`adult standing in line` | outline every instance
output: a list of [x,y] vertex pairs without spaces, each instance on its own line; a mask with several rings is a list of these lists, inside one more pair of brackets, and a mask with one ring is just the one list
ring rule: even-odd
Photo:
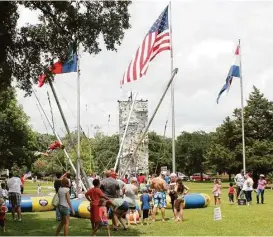
[[174,216],[173,218],[175,219],[174,208],[174,202],[176,198],[175,192],[175,188],[176,184],[177,176],[175,173],[171,173],[173,174],[170,174],[170,181],[169,190],[169,194],[171,201],[172,208]]
[[22,183],[19,177],[13,176],[13,174],[10,174],[10,178],[11,177],[7,182],[8,187],[9,191],[9,201],[12,208],[12,214],[13,220],[17,220],[15,217],[15,212],[17,213],[18,221],[22,221],[21,208],[21,189]]
[[234,178],[234,180],[236,184],[236,196],[238,197],[236,197],[238,201],[238,198],[242,190],[245,179],[244,176],[244,172],[242,169],[241,172],[237,174]]
[[[113,171],[109,170],[105,172],[105,178],[101,181],[101,185],[100,187],[105,196],[111,200],[113,200],[120,197],[120,189],[119,182],[115,179],[113,177]],[[113,224],[114,228],[118,224],[115,222],[117,218],[116,217],[114,212],[112,219]]]
[[[58,193],[59,189],[61,186],[61,177],[62,177],[61,173],[56,173],[56,180],[54,182],[54,188],[56,193]],[[61,221],[61,217],[59,207],[56,207],[56,219],[57,221]]]
[[166,196],[165,192],[167,191],[167,185],[164,179],[165,176],[162,172],[160,176],[152,179],[151,189],[155,190],[154,191],[154,208],[152,214],[152,218],[154,223],[155,221],[155,216],[158,210],[158,208],[161,209],[162,219],[163,222],[165,222],[165,209],[167,205],[166,200]]
[[139,185],[144,182],[145,178],[146,179],[144,175],[142,174],[144,173],[139,173],[141,174],[137,177],[137,181]]
[[246,198],[247,204],[248,205],[250,205],[252,202],[252,198],[253,184],[254,184],[253,180],[250,175],[250,173],[247,173],[245,176],[245,180],[243,185],[243,189],[242,189],[244,192]]
[[261,203],[264,204],[264,195],[265,187],[267,183],[265,179],[265,176],[262,174],[260,174],[260,179],[258,181],[257,194],[256,199],[257,197],[257,204],[259,204],[259,197],[261,194]]

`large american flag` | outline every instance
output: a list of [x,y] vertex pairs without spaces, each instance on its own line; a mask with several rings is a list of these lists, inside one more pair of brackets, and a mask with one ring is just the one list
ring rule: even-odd
[[151,28],[148,33],[145,37],[141,45],[138,49],[136,53],[130,63],[126,71],[123,76],[123,78],[121,81],[121,86],[125,84],[139,79],[146,74],[149,64],[156,56],[158,54],[163,51],[171,49],[170,34],[169,30],[168,13],[168,5],[158,18]]

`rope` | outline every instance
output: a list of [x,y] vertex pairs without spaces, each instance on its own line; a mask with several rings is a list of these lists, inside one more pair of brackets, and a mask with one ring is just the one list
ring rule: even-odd
[[47,93],[49,103],[50,109],[52,120],[53,129],[55,130],[54,120],[53,113],[52,109],[51,102],[48,90]]
[[41,118],[46,130],[47,134],[49,134],[48,131],[46,124],[42,115],[42,113],[37,103],[36,104],[36,105],[40,114]]

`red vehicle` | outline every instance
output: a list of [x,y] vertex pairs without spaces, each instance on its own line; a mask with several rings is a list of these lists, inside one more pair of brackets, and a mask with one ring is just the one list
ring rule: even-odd
[[[193,181],[201,181],[201,174],[199,173],[194,173],[191,177],[190,175],[190,180]],[[211,180],[211,177],[208,175],[204,173],[203,174],[203,181],[207,181]]]

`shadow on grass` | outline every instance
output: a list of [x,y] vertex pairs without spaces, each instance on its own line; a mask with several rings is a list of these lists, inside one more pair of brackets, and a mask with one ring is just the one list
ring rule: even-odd
[[[23,218],[22,222],[12,221],[11,214],[7,214],[6,219],[7,219],[6,224],[7,232],[3,235],[8,236],[55,236],[55,232],[57,227],[59,223],[55,219],[55,212],[44,212],[40,213],[23,213]],[[70,218],[69,236],[91,236],[91,228],[90,221],[86,219],[76,218]],[[129,228],[126,232],[122,229],[115,231],[111,231],[111,236],[138,236],[142,234],[138,229],[134,228]],[[96,236],[107,236],[107,232],[104,227],[97,232]],[[60,235],[64,235],[62,231]]]

